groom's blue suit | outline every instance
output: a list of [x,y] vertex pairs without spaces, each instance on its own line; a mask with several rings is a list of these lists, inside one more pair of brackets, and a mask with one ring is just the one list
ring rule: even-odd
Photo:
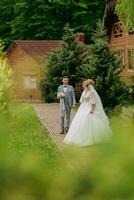
[[64,124],[65,117],[66,115],[66,130],[68,130],[69,129],[70,119],[71,110],[72,106],[76,103],[74,90],[72,86],[70,85],[62,85],[58,87],[57,95],[58,97],[58,93],[62,93],[61,92],[65,94],[65,97],[64,98],[60,98],[60,108],[61,124],[61,129],[63,132],[64,128]]

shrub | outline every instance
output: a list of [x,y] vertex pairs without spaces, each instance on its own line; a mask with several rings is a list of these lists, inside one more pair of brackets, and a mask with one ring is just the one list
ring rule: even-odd
[[2,52],[3,48],[4,48],[2,43],[0,41],[0,57],[1,55],[0,60],[0,111],[3,112],[7,111],[8,110],[11,103],[13,99],[13,75],[12,71],[8,66],[6,63],[5,56],[4,58],[4,53]]

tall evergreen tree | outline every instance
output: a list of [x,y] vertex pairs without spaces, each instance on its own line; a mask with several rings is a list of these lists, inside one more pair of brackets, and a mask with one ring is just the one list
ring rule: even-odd
[[[95,25],[98,20],[99,19],[103,17],[105,3],[104,0],[93,0],[95,1],[89,0],[67,0],[69,1],[63,0],[53,0],[54,4],[55,2],[55,7],[54,12],[57,17],[58,25],[60,28],[61,34],[63,33],[62,31],[62,27],[68,22],[72,28],[73,27],[77,32],[84,32],[86,36],[86,42],[90,43],[91,33],[92,29],[95,28]],[[62,22],[61,20],[62,18]]]
[[48,1],[40,0],[33,0],[35,1],[29,0],[18,0],[14,5],[14,18],[12,22],[12,35],[18,39],[54,39],[58,37],[55,31],[56,29],[56,19],[53,15],[53,10],[54,8],[52,3]]
[[47,56],[46,61],[44,66],[45,70],[43,78],[41,82],[41,87],[42,93],[44,98],[46,102],[56,101],[56,96],[57,88],[61,82],[61,78],[65,75],[69,75],[70,82],[73,86],[82,79],[82,72],[81,67],[80,67],[83,61],[83,60],[87,55],[88,50],[86,45],[80,43],[73,32],[74,31],[68,27],[70,26],[66,26],[64,29],[64,33],[62,39],[62,41],[58,48],[54,50]]
[[105,109],[111,109],[122,102],[123,98],[127,91],[127,89],[125,85],[120,79],[119,68],[120,70],[121,64],[121,59],[117,57],[114,51],[110,49],[106,36],[106,30],[105,32],[104,27],[100,21],[97,25],[97,28],[93,35],[93,39],[92,37],[94,43],[91,47],[91,53],[87,60],[83,60],[83,67],[82,67],[84,75],[87,78],[91,78],[95,80],[95,87],[101,98]]
[[63,28],[67,22],[78,32],[84,32],[87,36],[88,42],[90,41],[91,31],[94,27],[98,18],[102,18],[104,9],[104,0],[84,0],[86,1],[80,0],[44,0],[33,0],[35,1],[29,0],[0,0],[0,25],[1,23],[0,30],[0,38],[4,39],[7,45],[13,41],[11,40],[22,39],[61,39],[63,32]]
[[11,29],[11,24],[10,24],[13,19],[14,15],[13,7],[14,3],[15,0],[0,0],[0,38],[6,45],[6,47],[9,46],[12,40]]

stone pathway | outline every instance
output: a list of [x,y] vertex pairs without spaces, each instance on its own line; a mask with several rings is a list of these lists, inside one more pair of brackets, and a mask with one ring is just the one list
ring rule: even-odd
[[[35,103],[37,104],[33,104],[33,106],[38,117],[42,125],[47,131],[48,133],[52,138],[57,145],[59,145],[63,140],[65,135],[60,134],[60,119],[59,108],[59,104],[57,103],[49,103],[51,104],[43,103]],[[75,113],[73,110],[71,114],[71,119],[72,119]]]

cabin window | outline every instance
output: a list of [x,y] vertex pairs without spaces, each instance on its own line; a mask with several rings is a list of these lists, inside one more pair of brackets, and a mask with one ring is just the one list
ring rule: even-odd
[[119,23],[115,23],[113,26],[113,34],[115,38],[123,36],[123,30],[122,23],[118,22]]
[[37,83],[36,76],[34,75],[24,75],[24,88],[27,89],[36,89],[37,87]]
[[129,68],[134,70],[134,49],[132,49],[128,51],[128,58],[129,60],[128,59],[129,63]]
[[122,48],[118,48],[116,49],[117,57],[118,55],[121,59],[122,65],[126,64],[125,63],[125,52],[123,46]]

